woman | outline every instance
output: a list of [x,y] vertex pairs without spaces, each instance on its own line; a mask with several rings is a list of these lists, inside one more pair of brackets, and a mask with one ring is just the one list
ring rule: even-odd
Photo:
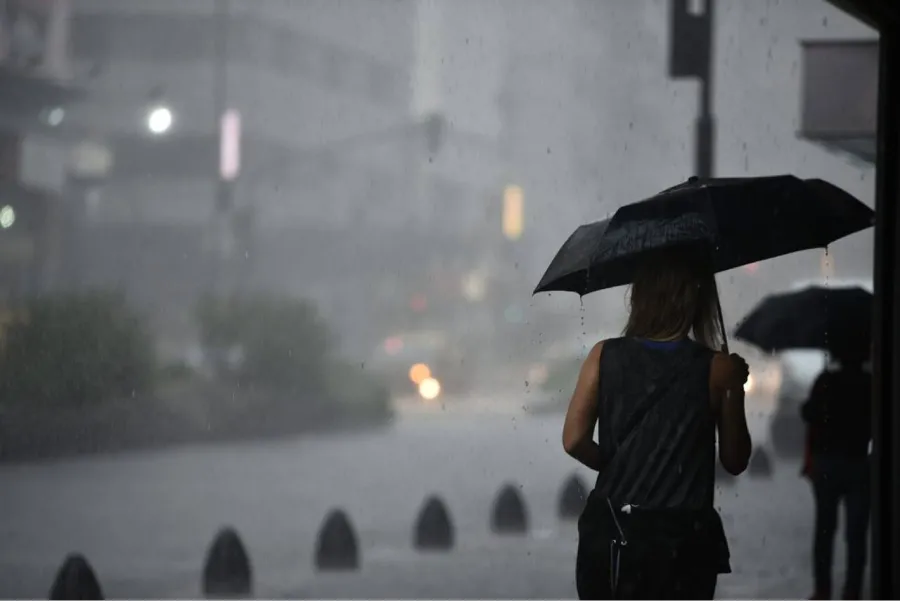
[[870,485],[869,444],[871,440],[872,407],[871,402],[872,387],[871,374],[863,367],[867,357],[851,356],[839,359],[840,369],[825,370],[819,376],[800,412],[809,429],[807,474],[812,482],[815,505],[815,525],[813,551],[814,592],[810,599],[830,599],[832,595],[832,566],[839,505],[844,501],[847,554],[847,572],[841,599],[861,599],[867,551],[867,533],[870,514]]
[[[714,504],[716,430],[719,458],[727,472],[737,475],[746,469],[752,448],[745,415],[743,386],[748,376],[747,364],[740,357],[717,352],[723,335],[718,325],[718,294],[708,254],[698,249],[671,249],[646,258],[638,269],[631,288],[630,314],[623,337],[599,342],[585,360],[567,411],[562,440],[567,453],[599,474],[580,520],[576,579],[580,599],[713,599],[718,574],[730,572],[728,545]],[[592,440],[596,425],[599,440]]]

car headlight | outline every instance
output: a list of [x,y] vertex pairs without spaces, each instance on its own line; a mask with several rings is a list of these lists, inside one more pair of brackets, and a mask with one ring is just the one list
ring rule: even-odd
[[425,400],[431,401],[437,399],[441,393],[441,386],[439,381],[431,376],[422,380],[418,385],[418,391],[420,396]]
[[422,382],[431,377],[431,369],[426,363],[417,363],[409,368],[408,376],[414,385],[421,385]]

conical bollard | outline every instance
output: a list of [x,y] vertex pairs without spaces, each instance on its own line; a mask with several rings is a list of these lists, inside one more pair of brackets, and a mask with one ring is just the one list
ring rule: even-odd
[[438,551],[450,550],[454,545],[454,528],[447,508],[444,502],[437,496],[431,496],[425,502],[419,513],[414,527],[413,544],[414,548],[421,550]]
[[73,553],[66,557],[53,582],[49,595],[49,600],[103,600],[103,594],[97,578],[86,558],[79,554]]
[[491,516],[491,530],[497,534],[526,534],[529,526],[527,512],[524,501],[517,487],[510,484],[502,488],[495,500]]
[[558,502],[558,515],[560,519],[567,520],[577,520],[580,516],[585,506],[588,494],[587,486],[583,482],[577,474],[572,474],[565,482],[561,490]]
[[716,460],[716,464],[715,479],[717,484],[728,485],[732,484],[736,481],[736,476],[728,472],[722,465],[720,461]]
[[229,526],[220,530],[214,539],[208,551],[203,571],[203,593],[208,598],[243,598],[250,597],[252,593],[252,570],[248,554],[236,530]]
[[360,568],[360,556],[359,547],[356,535],[347,514],[343,510],[335,509],[326,517],[317,538],[315,557],[315,567],[320,570],[355,570]]
[[748,472],[751,476],[767,478],[771,477],[773,473],[773,465],[769,453],[763,448],[759,448],[752,454],[748,467]]

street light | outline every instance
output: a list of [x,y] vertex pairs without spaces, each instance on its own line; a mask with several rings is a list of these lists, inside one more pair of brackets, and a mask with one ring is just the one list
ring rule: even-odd
[[52,127],[56,127],[60,125],[63,121],[65,117],[65,110],[61,107],[56,107],[46,112],[45,118],[48,125]]
[[165,106],[157,106],[150,109],[147,116],[147,120],[146,124],[149,131],[155,135],[162,135],[166,133],[171,129],[174,119],[171,110]]
[[7,205],[0,208],[0,229],[9,229],[15,224],[16,218],[16,213],[13,207],[9,205]]

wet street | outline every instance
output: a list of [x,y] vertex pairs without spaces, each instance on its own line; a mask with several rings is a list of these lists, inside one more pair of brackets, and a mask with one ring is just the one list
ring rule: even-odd
[[[561,483],[576,467],[560,448],[561,415],[534,416],[521,411],[491,413],[439,410],[404,415],[386,429],[361,435],[333,435],[259,444],[195,447],[0,467],[0,590],[4,597],[44,598],[65,554],[78,550],[91,561],[109,598],[182,598],[200,595],[200,577],[206,549],[220,526],[233,525],[241,535],[251,556],[257,597],[350,598],[573,598],[575,527],[556,518],[556,503]],[[732,545],[734,574],[720,578],[718,597],[795,598],[809,594],[808,550],[811,540],[811,496],[795,464],[777,465],[771,478],[744,477],[720,490],[719,499]],[[349,574],[317,574],[311,565],[316,533],[326,513],[337,506],[348,511],[362,544],[362,571]],[[456,528],[456,549],[448,554],[418,554],[411,549],[412,524],[424,498],[432,493],[444,497]],[[529,537],[497,537],[487,528],[491,504],[500,486],[510,481],[520,486],[532,523]],[[753,425],[757,441],[765,435],[762,422]]]

